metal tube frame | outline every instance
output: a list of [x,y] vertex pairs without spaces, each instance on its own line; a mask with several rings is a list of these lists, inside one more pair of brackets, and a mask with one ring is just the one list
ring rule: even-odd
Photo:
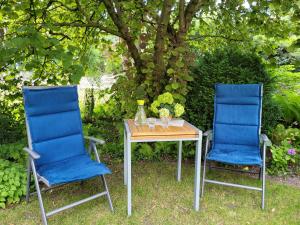
[[[50,186],[39,177],[36,170],[34,159],[29,155],[28,161],[27,172],[26,202],[28,203],[29,201],[30,195],[37,193],[39,204],[41,212],[42,220],[43,224],[46,225],[48,224],[47,219],[49,217],[64,210],[68,209],[100,197],[104,195],[106,195],[109,203],[110,208],[112,212],[114,211],[109,191],[104,175],[99,176],[101,179],[103,183],[105,190],[104,192],[98,193],[87,198],[78,201],[67,205],[63,207],[55,209],[54,210],[47,213],[46,214],[45,210],[41,193],[42,189],[41,191],[39,184],[39,181],[42,181],[49,187],[44,190],[47,190],[55,188],[63,185],[65,184],[54,186]],[[89,149],[93,149],[94,152],[96,157],[96,159],[100,164],[100,158],[97,151],[96,144],[92,141],[90,141],[90,144]],[[35,182],[36,192],[32,193],[30,193],[30,189],[31,171],[33,174],[34,180]],[[28,133],[28,142],[31,146],[31,142],[30,133]],[[27,129],[27,133],[29,131],[28,127]],[[27,121],[26,124],[27,126]]]
[[124,183],[127,187],[127,212],[128,216],[132,216],[132,181],[131,176],[132,178],[131,163],[131,143],[144,142],[170,142],[175,141],[179,142],[178,156],[177,181],[180,181],[181,177],[181,161],[182,145],[182,141],[196,141],[195,167],[194,193],[194,207],[195,211],[199,211],[200,207],[200,188],[201,184],[200,180],[201,176],[201,170],[202,136],[202,131],[197,128],[191,124],[187,122],[188,124],[198,131],[198,138],[188,138],[160,139],[138,140],[131,140],[131,133],[128,125],[127,120],[124,120],[124,124],[125,128],[124,133]]
[[[106,181],[104,175],[99,176],[104,184],[105,191],[91,196],[89,197],[62,207],[49,212],[46,214],[42,199],[41,190],[39,185],[39,181],[43,182],[48,186],[47,190],[58,186],[51,186],[43,179],[38,175],[36,170],[33,155],[29,154],[28,164],[27,171],[27,181],[26,200],[28,204],[31,193],[30,192],[30,187],[31,171],[33,174],[35,183],[36,191],[41,211],[43,224],[47,225],[47,217],[62,211],[73,207],[94,199],[102,196],[106,195],[108,200],[111,211],[114,211],[111,199]],[[101,163],[100,162],[100,158],[98,154],[96,146],[96,142],[103,144],[104,142],[95,138],[91,137],[86,137],[89,141],[90,139],[89,152],[92,148],[95,154],[97,162]],[[33,149],[32,146],[31,134],[30,131],[26,114],[25,115],[26,129],[27,133],[28,143],[29,149]],[[22,88],[31,89],[43,89],[60,88],[56,86],[50,87],[43,87],[41,86],[37,87],[29,86],[25,86]],[[67,85],[67,87],[73,87],[73,85]],[[27,149],[24,150],[28,153]],[[62,185],[57,185],[60,186]]]
[[[265,176],[266,164],[265,160],[266,156],[266,148],[267,146],[271,146],[271,142],[270,141],[265,134],[261,134],[261,124],[259,127],[258,135],[259,133],[260,142],[264,143],[263,144],[263,147],[261,152],[262,160],[262,164],[260,168],[260,177],[258,178],[262,179],[262,186],[261,188],[255,187],[236,184],[231,183],[227,183],[214,180],[205,179],[205,175],[206,159],[209,146],[209,142],[212,141],[212,137],[211,133],[213,132],[209,131],[205,132],[205,136],[207,136],[204,163],[202,186],[201,196],[205,195],[204,194],[204,190],[205,182],[210,183],[222,185],[235,187],[253,190],[260,191],[262,192],[261,201],[261,208],[264,209],[265,207]],[[262,97],[261,97],[260,106],[261,104],[260,111],[260,120],[261,122],[262,114]],[[264,96],[263,95],[263,86],[261,86],[261,96]]]
[[206,159],[208,151],[209,145],[210,140],[211,142],[211,137],[207,136],[206,143],[204,161],[204,166],[203,171],[202,184],[201,197],[205,196],[204,195],[204,192],[205,182],[208,183],[217,184],[227,186],[242,188],[246,189],[259,191],[262,192],[261,201],[261,208],[264,209],[265,207],[265,185],[266,187],[265,176],[266,164],[265,160],[266,156],[266,147],[271,145],[266,141],[270,141],[268,140],[263,142],[262,155],[262,164],[260,174],[261,174],[262,184],[261,188],[257,187],[243,185],[230,183],[218,181],[216,180],[205,179],[206,171],[206,165],[207,159]]
[[[106,195],[108,200],[109,206],[112,212],[114,211],[106,180],[105,179],[104,175],[99,176],[101,179],[103,183],[105,190],[104,192],[98,193],[87,198],[78,201],[67,205],[63,207],[55,209],[54,210],[47,213],[45,211],[44,204],[43,206],[43,201],[39,184],[40,179],[39,176],[36,171],[34,160],[30,156],[29,159],[29,163],[27,173],[27,186],[26,199],[27,203],[29,202],[29,198],[31,194],[30,191],[30,184],[31,172],[32,172],[34,177],[36,190],[36,193],[38,197],[41,212],[43,224],[47,225],[47,218],[55,214],[67,209],[72,208],[76,206],[92,200],[100,197],[104,195]],[[92,143],[93,149],[95,153],[97,161],[100,163],[100,159],[95,145],[96,144]],[[59,186],[63,185],[59,185],[57,186],[49,186],[46,190],[52,189]]]

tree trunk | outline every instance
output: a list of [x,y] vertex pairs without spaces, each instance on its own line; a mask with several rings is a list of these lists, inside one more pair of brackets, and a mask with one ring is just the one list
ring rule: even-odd
[[167,31],[168,23],[169,23],[172,5],[172,0],[165,0],[163,4],[163,6],[157,29],[155,43],[154,49],[153,62],[155,66],[153,70],[153,77],[156,81],[155,85],[156,87],[155,93],[156,95],[160,93],[162,88],[161,79],[161,78],[166,72],[165,70],[166,68],[164,60],[164,54],[165,38]]

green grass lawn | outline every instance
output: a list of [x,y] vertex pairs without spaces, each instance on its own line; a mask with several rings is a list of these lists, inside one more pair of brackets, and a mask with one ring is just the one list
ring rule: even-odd
[[[204,197],[201,202],[201,212],[195,212],[193,208],[194,168],[192,164],[183,164],[182,173],[182,180],[179,184],[175,178],[177,164],[168,162],[140,163],[133,164],[133,214],[129,219],[127,216],[126,189],[123,184],[122,165],[111,166],[113,170],[113,175],[107,176],[115,212],[111,213],[105,196],[55,215],[48,220],[49,225],[103,224],[174,224],[228,224],[232,225],[255,224],[300,224],[300,189],[272,182],[267,182],[266,208],[263,212],[260,208],[261,196],[259,192],[207,184]],[[46,210],[52,209],[88,196],[103,188],[98,179],[94,179],[81,184],[77,183],[61,187],[43,194]],[[42,224],[37,197],[32,195],[30,204],[22,203],[0,211],[0,225]],[[234,173],[212,171],[208,174],[208,178],[217,178],[249,185],[259,185],[259,181],[246,175]]]

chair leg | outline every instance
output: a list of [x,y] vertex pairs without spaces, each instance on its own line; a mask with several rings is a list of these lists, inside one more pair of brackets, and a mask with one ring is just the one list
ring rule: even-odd
[[261,208],[264,209],[265,207],[265,188],[266,184],[265,180],[266,182],[265,177],[266,173],[265,169],[266,171],[265,158],[266,146],[264,145],[263,163],[262,168],[262,203]]
[[101,178],[104,186],[107,193],[106,195],[107,195],[108,200],[111,211],[114,212],[114,210],[111,199],[109,192],[108,186],[107,185],[106,180],[104,176],[105,175],[101,175]]
[[205,180],[206,170],[206,156],[205,154],[203,169],[202,185],[201,191],[201,195],[199,196],[203,197],[204,195]]
[[28,158],[27,173],[27,178],[26,193],[26,202],[29,203],[30,194],[30,190],[31,174],[31,165],[30,158]]
[[208,162],[208,171],[210,172],[212,169],[211,162]]
[[265,166],[263,166],[262,172],[263,170],[262,175],[262,203],[261,208],[264,209],[265,207]]
[[31,159],[30,158],[31,166],[33,172],[35,183],[35,185],[38,197],[40,207],[42,216],[42,220],[44,225],[47,225],[47,219],[45,211],[43,204],[43,202],[40,189],[38,180],[36,171],[34,163],[35,162]]
[[259,180],[263,181],[262,180],[262,167],[260,167],[259,174]]

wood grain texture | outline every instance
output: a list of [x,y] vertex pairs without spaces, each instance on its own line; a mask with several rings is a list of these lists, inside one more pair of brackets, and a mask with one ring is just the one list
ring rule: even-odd
[[137,126],[134,124],[134,120],[131,119],[126,121],[130,130],[132,140],[140,140],[155,139],[159,140],[160,139],[181,139],[197,138],[199,133],[198,134],[198,130],[186,123],[186,121],[182,127],[170,126],[166,128],[164,128],[160,125],[156,125],[154,129],[151,129],[147,126],[149,125]]

